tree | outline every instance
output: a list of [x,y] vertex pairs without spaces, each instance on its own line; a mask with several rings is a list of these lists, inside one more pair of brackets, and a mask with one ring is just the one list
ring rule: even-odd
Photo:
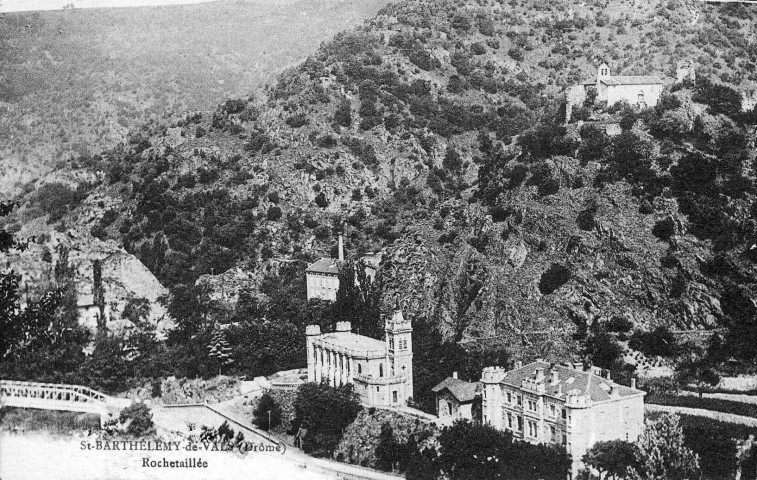
[[563,480],[568,474],[572,460],[562,447],[553,445],[534,445],[524,442],[514,441],[510,432],[496,430],[488,425],[475,425],[464,419],[444,429],[439,436],[438,456],[430,460],[445,477],[454,480],[494,479],[545,480]]
[[222,369],[231,365],[235,362],[231,354],[231,349],[225,336],[225,331],[220,328],[220,326],[216,326],[211,337],[211,342],[208,346],[209,356],[215,359],[218,365],[218,375],[221,375]]
[[601,480],[604,472],[614,479],[619,478],[623,478],[626,474],[629,467],[635,469],[639,468],[638,461],[638,448],[634,444],[620,440],[598,442],[582,456],[582,461],[587,465],[597,470]]
[[378,444],[375,451],[376,459],[376,465],[378,469],[386,471],[394,471],[400,469],[401,465],[407,464],[407,445],[400,443],[395,439],[393,429],[389,423],[384,423],[382,426]]
[[295,419],[292,426],[305,429],[307,433],[303,439],[303,450],[309,453],[314,451],[331,455],[341,439],[344,429],[353,421],[362,408],[357,395],[354,391],[353,385],[349,384],[336,388],[331,387],[326,384],[305,383],[299,387],[294,403]]
[[340,126],[349,128],[352,124],[351,105],[350,101],[346,98],[343,98],[340,102],[336,110],[334,117],[334,122]]
[[121,411],[119,415],[119,422],[123,424],[129,422],[126,428],[126,432],[136,437],[142,437],[154,433],[154,424],[152,418],[153,416],[148,406],[140,402],[138,403],[133,403]]
[[622,347],[619,345],[614,336],[607,332],[604,327],[599,326],[592,329],[591,333],[587,339],[586,346],[586,352],[590,357],[594,365],[607,369],[613,368],[623,352]]
[[451,173],[455,174],[459,174],[462,168],[463,162],[460,155],[458,151],[448,144],[442,164],[445,170]]
[[677,372],[676,379],[683,389],[690,385],[694,385],[701,399],[704,392],[714,388],[720,381],[720,376],[707,359],[698,359],[690,358],[680,363],[678,367]]
[[678,415],[674,414],[664,414],[658,419],[650,421],[646,424],[645,429],[637,444],[639,449],[638,466],[628,470],[630,478],[634,480],[685,480],[699,478],[700,472],[698,456],[689,448],[684,445],[684,436]]
[[366,272],[366,265],[362,262],[347,261],[339,267],[339,288],[336,295],[336,301],[333,306],[332,313],[334,321],[352,321],[354,331],[358,334],[378,339],[383,339],[383,325],[380,308],[381,300],[380,273],[372,279]]
[[198,286],[194,284],[179,284],[172,287],[168,305],[168,314],[177,321],[177,328],[171,331],[169,337],[169,343],[183,344],[199,332],[206,330],[209,326],[210,292],[206,285]]
[[253,413],[253,423],[259,428],[269,431],[281,424],[282,410],[280,406],[270,394],[266,393],[261,396]]
[[117,393],[127,389],[129,380],[133,375],[131,363],[126,357],[123,340],[121,337],[101,333],[97,337],[92,355],[87,358],[81,367],[79,374],[85,380],[86,384],[96,389],[105,391],[107,393]]
[[[82,349],[88,340],[88,333],[78,323],[75,287],[73,281],[73,271],[68,264],[68,256],[66,248],[59,248],[59,260],[55,267],[55,280],[53,288],[45,292],[37,299],[27,298],[25,307],[21,307],[21,294],[19,290],[20,277],[12,271],[0,274],[0,361],[0,374],[5,378],[52,380],[75,371],[83,361]],[[26,248],[26,243],[15,239],[11,233],[0,228],[0,254],[13,249],[22,250]],[[0,218],[9,214],[16,205],[0,202]]]

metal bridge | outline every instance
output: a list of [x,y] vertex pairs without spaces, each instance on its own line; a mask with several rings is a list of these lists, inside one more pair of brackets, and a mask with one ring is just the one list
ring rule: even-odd
[[121,409],[129,405],[131,401],[127,399],[114,398],[84,386],[73,385],[0,380],[0,407],[30,408],[37,409],[80,412],[96,414],[100,417],[101,425],[111,418],[115,417]]

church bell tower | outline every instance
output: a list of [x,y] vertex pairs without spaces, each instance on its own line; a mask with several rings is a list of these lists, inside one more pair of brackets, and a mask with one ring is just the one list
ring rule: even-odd
[[403,376],[405,379],[405,389],[403,401],[413,396],[413,374],[412,331],[411,322],[404,318],[399,302],[397,302],[391,317],[386,323],[385,328],[387,347],[387,354],[389,362],[390,375],[395,376]]

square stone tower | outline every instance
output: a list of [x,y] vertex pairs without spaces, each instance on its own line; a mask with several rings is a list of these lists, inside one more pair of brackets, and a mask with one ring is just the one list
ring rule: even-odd
[[413,370],[412,329],[411,322],[405,319],[398,303],[391,317],[385,324],[385,334],[387,346],[387,353],[389,368],[389,375],[401,377],[405,379],[405,396],[404,400],[413,396]]

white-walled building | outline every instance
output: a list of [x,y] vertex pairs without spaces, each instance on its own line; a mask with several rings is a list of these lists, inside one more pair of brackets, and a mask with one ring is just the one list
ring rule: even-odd
[[397,308],[386,322],[385,329],[385,337],[384,341],[352,333],[350,322],[338,322],[335,332],[322,334],[318,325],[306,326],[308,365],[308,382],[326,382],[333,387],[352,383],[364,406],[394,406],[405,405],[408,399],[413,396],[412,333],[411,321],[404,319],[401,311]]
[[597,98],[600,101],[606,101],[608,106],[624,100],[631,105],[633,105],[643,108],[656,106],[662,93],[662,80],[656,76],[639,75],[623,76],[616,76],[610,75],[610,69],[604,62],[598,69],[596,82]]
[[501,430],[508,430],[518,439],[532,443],[553,443],[563,445],[573,460],[572,474],[574,478],[582,466],[581,458],[596,442],[613,440],[636,441],[644,429],[644,391],[614,383],[598,367],[584,371],[581,365],[560,365],[539,361],[524,366],[519,366],[510,372],[500,367],[487,367],[482,374],[483,393],[482,402],[483,422]]

